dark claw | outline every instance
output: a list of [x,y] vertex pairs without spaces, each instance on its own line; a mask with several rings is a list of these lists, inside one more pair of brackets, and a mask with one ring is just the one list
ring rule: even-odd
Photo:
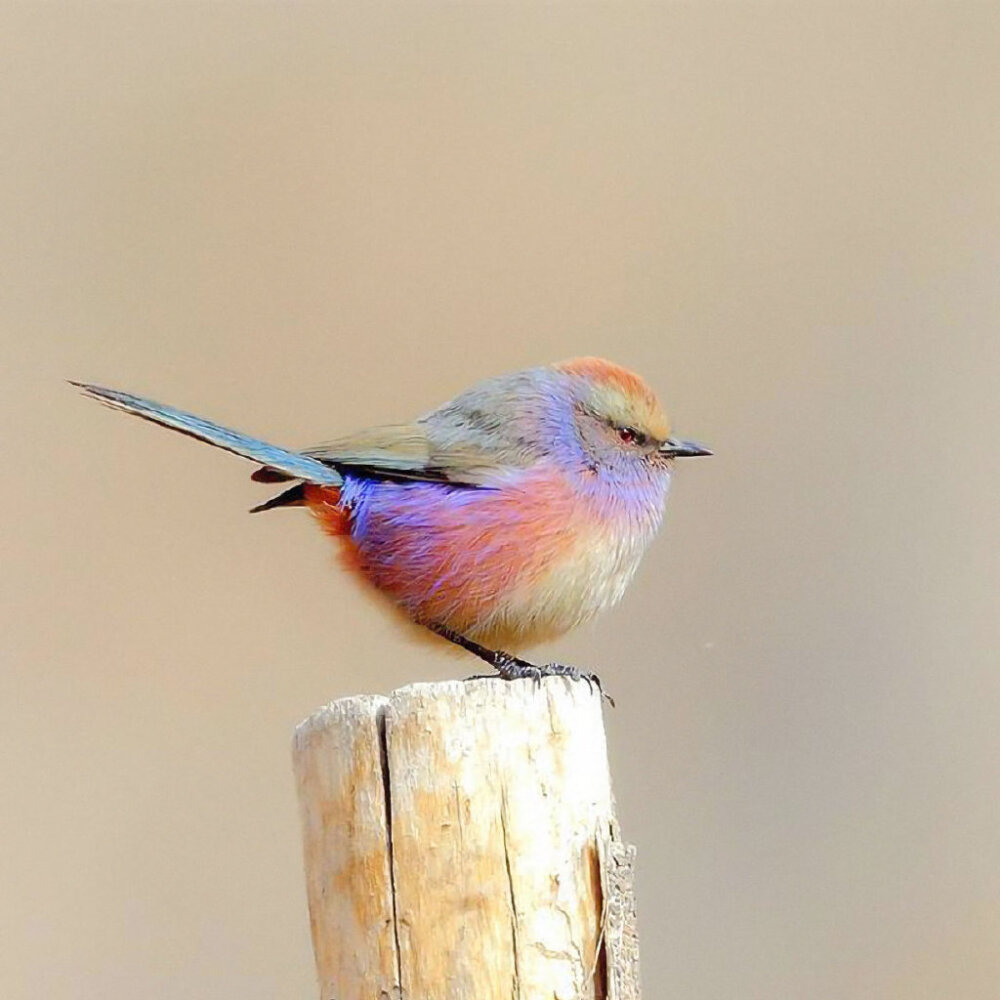
[[611,707],[615,707],[615,701],[604,689],[599,676],[595,673],[581,671],[575,667],[557,663],[549,663],[543,669],[545,673],[558,676],[563,676],[576,681],[585,681],[592,691],[595,687],[603,699],[607,700]]

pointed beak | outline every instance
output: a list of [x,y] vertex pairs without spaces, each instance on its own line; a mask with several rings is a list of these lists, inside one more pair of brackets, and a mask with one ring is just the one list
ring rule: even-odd
[[669,458],[686,457],[709,456],[714,453],[696,442],[674,438],[668,438],[659,446],[659,453]]

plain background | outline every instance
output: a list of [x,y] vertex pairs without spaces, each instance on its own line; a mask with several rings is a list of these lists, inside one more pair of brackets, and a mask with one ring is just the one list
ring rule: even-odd
[[303,512],[245,515],[267,492],[247,482],[247,464],[80,400],[60,379],[85,378],[145,393],[291,445],[423,412],[484,375],[581,354],[607,355],[643,373],[663,395],[679,431],[712,444],[718,456],[679,468],[664,529],[622,607],[542,653],[599,668],[621,706],[607,718],[625,835],[637,844],[646,992],[681,1000],[995,1000],[1000,980],[1000,575],[997,546],[1000,481],[1000,9],[995,5],[598,5],[4,4],[0,29],[4,665],[0,677],[0,988],[4,1000],[297,999],[315,995],[289,749],[292,725],[331,697],[463,674],[473,666],[396,629],[337,569],[332,548]]

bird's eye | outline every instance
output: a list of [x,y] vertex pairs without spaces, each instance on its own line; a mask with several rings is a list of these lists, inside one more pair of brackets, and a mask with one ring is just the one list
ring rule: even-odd
[[630,444],[644,445],[646,441],[646,435],[631,427],[622,427],[618,429],[618,434],[623,443]]

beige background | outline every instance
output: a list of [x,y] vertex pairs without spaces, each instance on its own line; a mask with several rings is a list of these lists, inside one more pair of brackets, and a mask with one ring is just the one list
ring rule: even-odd
[[622,608],[545,652],[600,668],[621,704],[608,720],[625,832],[638,844],[645,979],[649,997],[704,1000],[996,1000],[1000,978],[1000,570],[997,557],[1000,415],[1000,6],[742,5],[5,5],[0,15],[0,335],[2,339],[4,667],[0,673],[0,993],[6,1000],[301,999],[314,994],[288,742],[293,723],[330,697],[467,672],[471,664],[409,640],[337,571],[329,545],[301,511],[250,518],[243,511],[262,496],[242,462],[81,401],[59,379],[81,377],[143,392],[292,445],[425,410],[482,375],[588,352],[608,355],[644,373],[663,394],[680,430],[714,445],[717,458],[681,467],[664,530]]

